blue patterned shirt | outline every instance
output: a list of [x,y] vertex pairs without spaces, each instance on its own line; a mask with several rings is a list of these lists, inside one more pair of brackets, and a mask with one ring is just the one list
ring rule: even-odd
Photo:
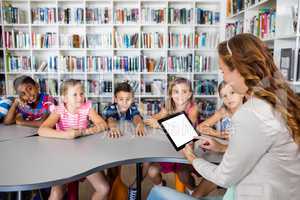
[[141,116],[137,106],[133,103],[129,108],[126,113],[121,113],[118,109],[118,107],[116,103],[113,104],[108,106],[104,109],[104,110],[102,114],[105,119],[107,119],[111,117],[116,120],[126,120],[131,121],[137,115]]

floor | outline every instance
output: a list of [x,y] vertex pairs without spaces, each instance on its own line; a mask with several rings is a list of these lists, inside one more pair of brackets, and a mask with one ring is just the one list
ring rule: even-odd
[[[122,167],[122,171],[121,175],[123,182],[127,185],[129,185],[134,182],[135,178],[135,165],[125,165]],[[79,194],[80,200],[86,200],[90,199],[93,190],[89,183],[86,181],[82,183],[80,183],[80,189]],[[144,181],[142,183],[142,199],[144,200],[146,199],[148,194],[152,187],[153,186],[149,179],[146,177]],[[163,178],[167,181],[167,186],[174,188],[175,186],[175,176],[172,172],[168,174],[163,174]],[[222,189],[218,189],[214,191],[210,194],[210,195],[214,196],[219,194],[220,195],[224,194],[224,190]]]

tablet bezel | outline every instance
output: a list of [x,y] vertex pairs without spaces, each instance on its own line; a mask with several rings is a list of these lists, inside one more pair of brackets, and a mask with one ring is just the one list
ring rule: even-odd
[[167,137],[170,141],[176,150],[177,151],[179,151],[184,148],[186,144],[190,143],[192,141],[197,141],[197,139],[193,139],[185,143],[178,147],[176,145],[172,138],[168,132],[165,128],[163,124],[162,124],[163,122],[180,115],[184,114],[190,124],[194,129],[199,137],[199,135],[201,135],[195,128],[192,123],[188,116],[187,115],[183,110],[182,112],[176,113],[168,116],[159,120],[158,121],[159,124],[163,131],[166,135]]

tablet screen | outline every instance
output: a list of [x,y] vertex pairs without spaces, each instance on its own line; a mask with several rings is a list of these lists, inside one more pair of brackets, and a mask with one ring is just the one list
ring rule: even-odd
[[173,142],[176,146],[178,148],[183,145],[193,140],[198,135],[196,131],[185,114],[183,112],[182,114],[176,115],[175,116],[161,122],[161,123],[163,127],[167,133],[171,138]]

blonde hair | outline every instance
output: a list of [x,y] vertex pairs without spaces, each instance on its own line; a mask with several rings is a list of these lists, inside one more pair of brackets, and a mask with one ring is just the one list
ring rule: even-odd
[[185,84],[190,88],[191,96],[189,100],[191,103],[193,100],[193,94],[191,82],[187,79],[186,78],[178,77],[169,83],[168,90],[168,97],[166,102],[166,106],[165,107],[169,115],[175,113],[176,109],[176,106],[174,100],[172,98],[172,91],[174,86],[178,84]]
[[68,93],[67,92],[70,87],[75,87],[73,86],[79,85],[81,86],[83,91],[84,91],[84,88],[82,83],[81,80],[71,79],[64,81],[61,86],[60,91],[61,95],[64,96]]
[[287,124],[294,140],[296,144],[300,145],[300,97],[296,95],[282,75],[275,64],[272,56],[263,42],[258,38],[251,34],[240,34],[235,36],[229,40],[223,42],[218,45],[218,52],[220,57],[232,72],[235,68],[239,72],[244,79],[245,83],[248,88],[248,93],[253,95],[269,103],[275,110],[279,112]]

